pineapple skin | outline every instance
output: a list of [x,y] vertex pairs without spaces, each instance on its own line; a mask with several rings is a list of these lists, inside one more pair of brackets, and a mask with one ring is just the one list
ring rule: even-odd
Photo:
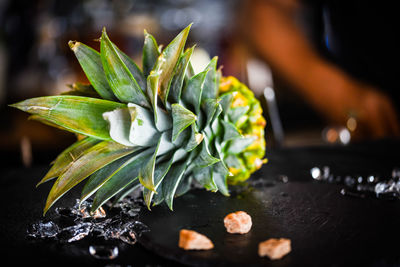
[[249,110],[243,118],[237,121],[235,125],[241,134],[246,137],[254,137],[255,141],[242,152],[236,155],[240,163],[240,166],[228,166],[230,171],[233,176],[228,176],[228,184],[235,185],[245,181],[250,178],[251,174],[261,168],[264,163],[267,163],[267,159],[264,158],[266,145],[264,129],[266,125],[266,121],[262,114],[263,111],[260,103],[251,90],[243,83],[233,76],[221,77],[219,88],[219,94],[221,95],[227,93],[235,92],[231,106],[231,108],[248,106]]

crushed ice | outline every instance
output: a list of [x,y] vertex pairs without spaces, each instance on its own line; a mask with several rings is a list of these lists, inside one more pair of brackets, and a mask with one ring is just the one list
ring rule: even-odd
[[[136,237],[149,230],[147,226],[137,220],[139,211],[144,206],[141,200],[130,197],[126,197],[114,206],[108,205],[104,208],[99,208],[94,214],[90,214],[91,201],[87,200],[81,203],[77,199],[75,205],[71,208],[57,208],[55,218],[51,220],[44,220],[34,223],[28,230],[28,237],[43,239],[52,239],[69,243],[77,241],[89,236],[100,238],[105,240],[116,239],[132,245],[136,243]],[[92,248],[92,251],[99,251],[99,249]]]
[[370,175],[365,177],[361,176],[355,176],[348,175],[343,178],[340,176],[336,176],[331,173],[328,165],[321,168],[317,167],[310,168],[310,174],[313,179],[319,181],[331,183],[341,184],[345,186],[340,192],[342,195],[362,198],[371,197],[376,197],[380,199],[393,200],[400,199],[400,168],[393,168],[391,177],[384,179],[374,175]]

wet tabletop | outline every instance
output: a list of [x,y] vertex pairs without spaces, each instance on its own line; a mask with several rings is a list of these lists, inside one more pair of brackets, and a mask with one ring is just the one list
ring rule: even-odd
[[[30,169],[5,169],[0,182],[2,213],[0,217],[1,243],[7,247],[2,252],[2,260],[20,263],[28,258],[30,263],[50,264],[55,261],[62,264],[82,264],[103,266],[109,264],[140,266],[147,264],[165,266],[182,264],[208,266],[222,265],[283,266],[335,266],[352,265],[375,266],[399,266],[400,258],[396,244],[400,237],[398,229],[400,222],[400,200],[382,200],[366,194],[364,198],[342,195],[343,184],[315,181],[310,174],[311,168],[329,166],[331,175],[338,176],[367,177],[371,175],[390,178],[393,168],[400,165],[399,155],[400,143],[391,141],[356,144],[344,147],[315,147],[276,149],[268,153],[269,162],[251,178],[249,185],[233,192],[231,197],[227,198],[219,194],[196,189],[174,201],[174,212],[169,211],[165,206],[154,207],[152,211],[142,210],[139,219],[152,230],[141,235],[139,244],[129,245],[119,241],[104,241],[105,245],[112,244],[119,247],[119,256],[112,260],[99,260],[90,256],[88,249],[92,241],[88,238],[68,245],[50,241],[33,241],[26,238],[26,229],[33,223],[42,218],[41,213],[50,184],[34,189],[35,184],[47,170],[47,166],[36,166]],[[292,252],[281,260],[275,261],[258,257],[257,248],[259,242],[274,237],[283,237],[292,239]],[[215,248],[209,251],[185,251],[178,248],[179,231],[183,228],[195,230],[206,235],[214,242]],[[253,226],[251,231],[244,235],[234,235],[226,233],[223,223],[224,215],[237,210],[244,210],[252,216]],[[80,188],[60,200],[59,206],[73,205]]]

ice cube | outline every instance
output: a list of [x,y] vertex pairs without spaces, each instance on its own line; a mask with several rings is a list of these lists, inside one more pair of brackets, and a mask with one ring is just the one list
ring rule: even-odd
[[58,226],[52,221],[48,221],[44,222],[41,221],[32,225],[28,231],[28,236],[35,238],[53,238],[57,236],[59,234],[60,230]]

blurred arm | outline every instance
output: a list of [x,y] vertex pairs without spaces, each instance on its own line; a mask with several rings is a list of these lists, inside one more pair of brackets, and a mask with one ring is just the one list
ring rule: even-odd
[[371,86],[367,85],[355,80],[340,69],[319,56],[293,21],[293,17],[299,6],[295,0],[272,0],[268,1],[256,0],[249,0],[245,8],[244,16],[246,38],[259,55],[263,58],[276,70],[288,80],[313,107],[334,123],[345,124],[350,113],[356,114],[359,126],[358,133],[372,137],[381,137],[389,135],[399,135],[400,131],[399,123],[394,109],[389,98]]

